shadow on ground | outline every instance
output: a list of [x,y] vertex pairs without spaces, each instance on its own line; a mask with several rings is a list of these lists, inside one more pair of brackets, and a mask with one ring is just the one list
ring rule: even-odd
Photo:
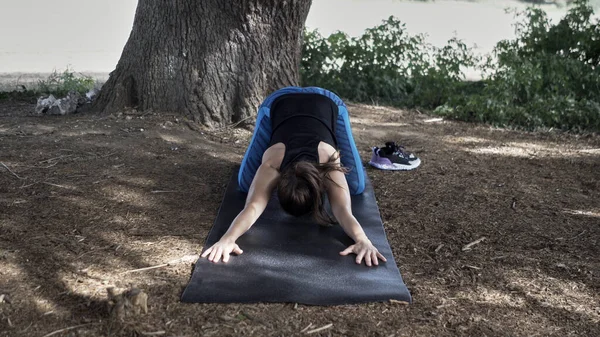
[[[0,167],[0,294],[9,294],[12,303],[0,303],[0,336],[41,335],[67,327],[89,324],[73,330],[81,336],[128,335],[165,331],[166,335],[297,335],[311,323],[311,329],[334,323],[320,335],[377,336],[502,336],[559,335],[593,336],[600,334],[599,232],[600,212],[600,137],[510,131],[441,120],[422,114],[380,107],[350,105],[355,137],[365,163],[370,158],[370,147],[394,139],[421,157],[424,164],[413,172],[386,172],[369,169],[390,244],[415,303],[408,307],[385,303],[328,307],[295,306],[291,304],[193,305],[179,303],[179,295],[191,275],[190,263],[178,263],[143,271],[127,271],[164,264],[182,257],[199,253],[217,212],[228,178],[240,161],[251,133],[245,130],[222,130],[214,133],[191,129],[176,116],[145,115],[132,111],[106,118],[84,115],[55,118],[28,117],[22,105],[0,109],[0,161],[8,168]],[[135,285],[150,294],[150,314],[130,318],[118,326],[108,322],[104,291],[109,286],[125,289]],[[486,238],[464,251],[462,247],[481,238]]]

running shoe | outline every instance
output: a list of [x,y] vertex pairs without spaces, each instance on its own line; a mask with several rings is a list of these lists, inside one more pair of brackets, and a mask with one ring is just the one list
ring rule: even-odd
[[415,161],[413,160],[419,159],[413,153],[406,151],[404,146],[398,145],[394,142],[393,141],[389,141],[385,143],[385,146],[391,149],[394,153],[398,153],[402,155],[402,157],[406,158],[410,161]]
[[420,159],[416,157],[411,158],[403,152],[395,151],[391,148],[386,146],[381,148],[375,147],[372,148],[372,157],[369,163],[373,167],[384,170],[412,170],[418,167],[421,163]]

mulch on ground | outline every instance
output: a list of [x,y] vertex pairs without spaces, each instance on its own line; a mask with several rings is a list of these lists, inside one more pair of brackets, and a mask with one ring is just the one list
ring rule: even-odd
[[[245,129],[199,130],[179,116],[126,111],[113,115],[32,116],[33,104],[0,101],[0,336],[98,336],[303,336],[420,336],[599,336],[600,332],[600,136],[552,132],[522,132],[443,120],[426,114],[383,107],[349,104],[354,134],[365,163],[370,158],[370,147],[394,139],[418,155],[424,163],[412,172],[387,172],[367,169],[373,183],[388,238],[405,281],[414,298],[414,304],[382,303],[328,307],[282,304],[181,304],[178,299],[193,269],[189,257],[199,253],[216,214],[229,176],[241,160],[252,131]],[[122,322],[110,318],[106,290],[109,286],[121,291],[137,287],[148,295],[148,314],[128,314]]]

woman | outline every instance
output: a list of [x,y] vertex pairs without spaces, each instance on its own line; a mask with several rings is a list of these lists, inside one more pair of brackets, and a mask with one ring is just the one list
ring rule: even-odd
[[334,222],[324,208],[324,196],[326,192],[334,216],[346,233],[355,243],[342,251],[340,255],[356,254],[356,263],[360,265],[364,259],[366,266],[378,265],[380,260],[387,261],[373,245],[352,213],[349,189],[345,176],[346,170],[341,166],[335,133],[338,107],[331,99],[323,95],[306,93],[289,93],[278,97],[272,102],[270,112],[272,131],[269,146],[262,156],[262,161],[252,180],[244,208],[234,220],[228,230],[220,240],[201,255],[213,262],[228,262],[231,253],[240,254],[244,251],[234,242],[249,229],[263,212],[274,189],[277,189],[278,197],[283,210],[295,216],[311,214],[319,224],[328,224]]

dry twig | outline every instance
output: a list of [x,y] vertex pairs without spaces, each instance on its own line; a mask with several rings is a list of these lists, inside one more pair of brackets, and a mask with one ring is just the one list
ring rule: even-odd
[[98,157],[99,158],[105,158],[116,154],[119,152],[113,152],[109,153],[109,154]]
[[228,127],[233,128],[234,128],[238,125],[248,120],[253,117],[252,115],[250,116],[245,118],[239,121],[229,125]]
[[447,304],[443,304],[436,306],[436,309],[441,309],[447,307],[449,307],[453,305],[453,303],[449,303]]
[[29,184],[18,187],[22,189],[23,188],[25,188],[30,187],[38,183],[39,182],[36,182]]
[[391,304],[395,304],[408,305],[409,303],[410,302],[395,300],[396,299],[391,299],[389,300]]
[[25,179],[19,176],[14,172],[6,165],[2,162],[0,162],[1,165],[13,175],[17,178],[21,180]]
[[300,331],[300,333],[304,333],[306,331],[310,328],[311,328],[313,324],[312,323],[308,323],[310,324],[304,328],[304,329]]
[[573,240],[583,235],[588,231],[586,230],[583,231],[577,235],[569,239],[569,240]]
[[131,273],[135,272],[144,271],[161,268],[169,266],[183,262],[192,262],[199,258],[199,256],[197,255],[187,255],[178,259],[172,260],[166,263],[161,264],[153,266],[142,268],[131,270],[125,271],[120,274],[123,274]]
[[314,329],[306,332],[306,334],[311,334],[325,330],[330,328],[334,325],[331,323],[328,324],[319,328]]
[[57,157],[56,157],[45,160],[38,162],[41,164],[46,163],[50,163],[52,161],[61,159],[71,157],[74,155],[62,155]]
[[227,129],[234,128],[240,124],[254,117],[256,117],[251,115],[241,120],[221,127],[214,130],[215,132],[219,132]]
[[32,326],[33,322],[30,322],[28,326],[24,329],[20,331],[19,332],[19,333],[23,333],[27,331]]
[[469,250],[474,246],[480,243],[486,239],[486,237],[482,237],[474,241],[469,243],[462,247],[462,251],[467,251]]
[[55,335],[63,332],[68,331],[82,327],[92,325],[99,324],[97,323],[86,323],[88,324],[83,324],[69,327],[54,331],[43,336],[41,337],[47,337]]
[[72,189],[72,188],[65,186],[51,183],[47,182],[43,182],[44,184],[55,187],[67,189]]
[[470,265],[464,265],[463,267],[464,267],[471,269],[480,270],[483,268],[479,267]]

